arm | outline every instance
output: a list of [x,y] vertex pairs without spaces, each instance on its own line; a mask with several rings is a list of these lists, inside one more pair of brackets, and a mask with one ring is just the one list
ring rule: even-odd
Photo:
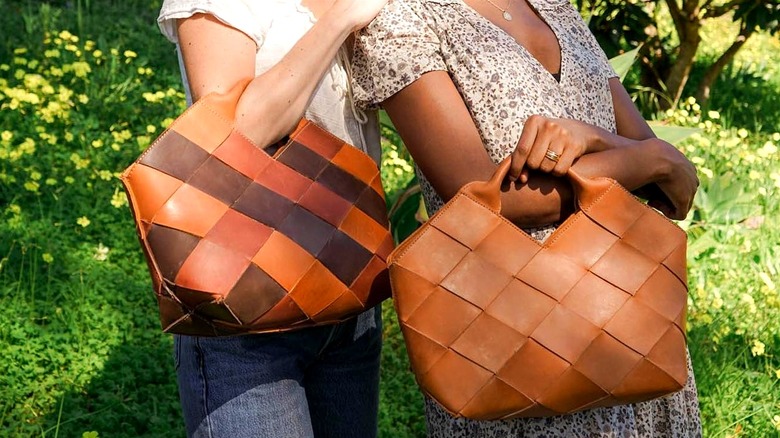
[[[416,162],[439,194],[446,200],[450,199],[463,184],[476,180],[487,180],[496,168],[485,152],[480,136],[460,95],[446,72],[436,71],[425,74],[419,79],[386,100],[383,105]],[[654,137],[620,83],[611,82],[616,112],[621,114],[618,120],[619,136],[580,122],[545,123],[556,120],[535,117],[531,123],[540,134],[532,136],[548,143],[553,140],[543,133],[556,130],[555,137],[566,139],[568,147],[574,146],[581,149],[575,166],[580,173],[587,176],[608,176],[614,178],[630,190],[668,178],[674,155],[682,156],[673,148],[667,147]],[[539,226],[559,221],[571,212],[572,200],[571,188],[567,181],[544,172],[551,169],[541,169],[539,164],[531,173],[526,183],[514,184],[502,196],[503,214],[521,227]],[[683,158],[675,165],[684,168],[687,161]],[[529,140],[525,132],[521,142]],[[633,112],[625,111],[628,103]]]
[[382,7],[386,0],[337,0],[318,20],[281,61],[269,70],[255,77],[255,57],[257,48],[254,42],[245,34],[222,23],[210,15],[198,14],[178,22],[178,34],[185,68],[193,97],[196,100],[211,92],[225,92],[243,78],[256,77],[250,82],[239,101],[236,112],[236,127],[257,144],[263,146],[273,143],[291,131],[302,116],[314,91],[322,76],[329,67],[339,48],[352,32],[368,23]]

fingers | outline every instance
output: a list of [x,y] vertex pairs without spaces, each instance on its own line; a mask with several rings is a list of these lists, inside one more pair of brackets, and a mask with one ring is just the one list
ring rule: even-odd
[[511,157],[511,163],[508,175],[510,181],[515,181],[519,179],[526,165],[528,157],[536,142],[536,138],[538,133],[537,125],[532,122],[535,116],[531,116],[526,123],[517,146]]

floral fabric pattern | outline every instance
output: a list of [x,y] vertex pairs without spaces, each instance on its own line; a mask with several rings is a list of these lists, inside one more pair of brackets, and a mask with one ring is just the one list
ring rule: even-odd
[[[506,33],[460,0],[391,0],[382,12],[357,38],[353,59],[353,86],[356,103],[365,108],[377,108],[385,100],[430,71],[447,71],[469,110],[491,160],[498,163],[515,149],[527,118],[535,114],[551,117],[576,119],[615,132],[616,124],[609,83],[616,73],[579,14],[568,0],[527,0],[557,36],[561,50],[561,69],[559,79],[547,71],[529,52]],[[695,383],[689,359],[689,379],[684,389],[666,397],[638,404],[588,410],[568,415],[544,418],[524,418],[502,421],[478,421],[452,417],[432,400],[426,398],[426,413],[429,436],[433,438],[516,437],[652,437],[665,438],[700,437],[702,432]],[[433,215],[444,203],[418,168],[418,174],[428,210]],[[544,240],[555,230],[554,225],[526,231],[537,240]]]

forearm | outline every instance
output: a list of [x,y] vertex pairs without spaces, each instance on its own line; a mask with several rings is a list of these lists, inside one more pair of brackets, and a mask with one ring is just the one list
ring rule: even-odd
[[[668,175],[670,165],[658,150],[664,146],[661,141],[654,138],[639,141],[613,136],[621,145],[580,157],[571,168],[584,177],[611,177],[629,190],[633,190],[658,181]],[[528,184],[515,184],[502,195],[503,214],[517,225],[523,227],[533,227],[559,222],[574,211],[573,191],[566,177],[555,177],[545,173],[538,172],[530,174]]]
[[352,30],[352,26],[337,16],[331,8],[316,23],[275,66],[253,79],[247,87],[238,104],[236,127],[257,144],[263,146],[273,143],[291,131],[302,116],[314,92],[322,77],[329,68],[339,49]]

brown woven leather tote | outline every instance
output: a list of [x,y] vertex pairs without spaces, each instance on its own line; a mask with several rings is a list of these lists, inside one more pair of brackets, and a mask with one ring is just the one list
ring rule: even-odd
[[127,194],[158,299],[163,330],[167,332],[209,336],[287,330],[345,320],[390,296],[386,259],[394,244],[389,232],[384,194],[377,166],[369,156],[305,119],[272,157],[233,128],[236,104],[248,81],[243,82],[225,95],[212,94],[203,98],[181,115],[121,176]]
[[389,262],[394,301],[413,370],[421,389],[453,415],[482,420],[559,415],[584,409],[643,401],[682,389],[687,379],[685,324],[687,295],[686,270],[686,234],[678,226],[638,200],[617,183],[609,178],[585,179],[570,171],[568,177],[577,193],[578,209],[542,245],[500,215],[500,185],[510,167],[507,159],[488,182],[468,183],[429,221],[391,254]]

